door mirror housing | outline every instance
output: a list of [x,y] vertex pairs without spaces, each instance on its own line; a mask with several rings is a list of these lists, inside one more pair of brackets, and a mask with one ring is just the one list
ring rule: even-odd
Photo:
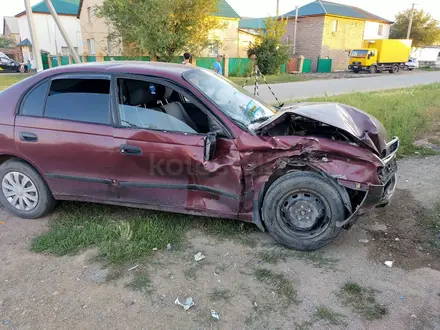
[[209,132],[205,138],[204,141],[204,159],[205,161],[209,161],[213,159],[216,149],[216,138],[217,140],[216,133],[214,132]]

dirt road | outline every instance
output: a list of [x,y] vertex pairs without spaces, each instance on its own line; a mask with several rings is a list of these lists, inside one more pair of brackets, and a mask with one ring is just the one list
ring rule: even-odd
[[[186,249],[177,251],[171,250],[158,252],[153,259],[128,272],[129,265],[120,272],[112,272],[93,260],[97,251],[89,250],[80,255],[57,258],[52,256],[32,253],[28,249],[29,240],[47,230],[47,220],[23,221],[12,217],[0,208],[0,241],[0,328],[11,329],[268,329],[440,329],[440,256],[426,247],[419,224],[424,213],[424,207],[433,207],[440,197],[439,155],[434,157],[408,159],[400,162],[399,190],[392,206],[363,218],[349,231],[344,231],[335,243],[318,253],[306,254],[281,249],[264,233],[253,234],[259,243],[255,247],[231,241],[221,241],[197,232],[191,232]],[[193,298],[196,305],[187,312],[173,303],[177,296],[182,300],[187,297]],[[349,301],[340,288],[348,281],[352,282],[356,296]],[[126,286],[136,275],[138,279],[137,286],[144,291],[136,291]],[[207,257],[197,263],[193,257],[199,251]],[[211,310],[218,312],[220,320],[216,321],[211,316]],[[394,261],[393,268],[386,267],[383,261]],[[357,285],[368,291],[359,291]],[[142,275],[147,271],[150,279]]]

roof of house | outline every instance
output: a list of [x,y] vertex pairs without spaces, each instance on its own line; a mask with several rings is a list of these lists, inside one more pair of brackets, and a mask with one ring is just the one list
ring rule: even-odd
[[218,4],[218,9],[215,15],[216,16],[221,17],[232,18],[236,18],[240,19],[240,17],[236,11],[232,8],[226,0],[220,0]]
[[251,29],[256,30],[261,29],[265,29],[265,25],[264,18],[242,18],[239,23],[239,28],[244,29]]
[[21,41],[21,42],[16,45],[19,47],[31,47],[32,45],[29,39],[27,38]]
[[[317,0],[299,8],[298,13],[298,17],[310,16],[331,15],[354,18],[365,20],[378,21],[392,23],[392,22],[388,20],[368,12],[360,8],[352,6],[326,1]],[[284,17],[290,17],[295,16],[296,10],[292,10],[284,15]]]
[[[240,16],[237,13],[229,4],[226,0],[219,0],[218,7],[218,9],[215,15],[216,16],[220,17],[233,18],[238,18],[239,20]],[[76,14],[79,19],[81,11],[83,0],[79,0],[79,5],[77,10],[75,14]]]
[[[52,0],[52,3],[58,15],[77,15],[80,3],[80,0]],[[32,12],[37,13],[44,13],[51,14],[44,0],[32,6]],[[26,12],[24,11],[15,16],[18,17],[26,14]]]
[[5,29],[6,25],[7,25],[9,29],[12,34],[19,34],[19,27],[17,17],[5,16],[3,20],[3,34],[5,33]]

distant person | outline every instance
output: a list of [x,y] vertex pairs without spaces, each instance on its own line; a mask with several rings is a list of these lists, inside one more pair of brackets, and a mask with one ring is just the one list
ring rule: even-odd
[[222,75],[223,75],[221,62],[222,60],[222,55],[217,55],[217,58],[215,63],[214,64],[214,70],[217,74]]
[[31,73],[32,68],[32,64],[31,64],[30,60],[28,60],[27,65],[27,72],[30,73]]
[[190,61],[191,57],[191,54],[187,52],[185,52],[183,58],[184,56],[184,61],[180,64],[187,65],[191,65]]

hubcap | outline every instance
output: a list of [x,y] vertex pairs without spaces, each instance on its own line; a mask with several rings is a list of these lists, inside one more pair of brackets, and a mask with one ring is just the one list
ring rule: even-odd
[[33,209],[37,206],[38,200],[38,192],[36,187],[32,180],[24,174],[19,172],[9,172],[3,177],[2,184],[2,191],[5,197],[12,206],[19,210],[24,211],[29,211]]
[[290,229],[298,233],[311,233],[326,225],[326,206],[322,199],[315,195],[307,192],[296,193],[296,192],[285,197],[280,206],[280,214],[283,221]]

